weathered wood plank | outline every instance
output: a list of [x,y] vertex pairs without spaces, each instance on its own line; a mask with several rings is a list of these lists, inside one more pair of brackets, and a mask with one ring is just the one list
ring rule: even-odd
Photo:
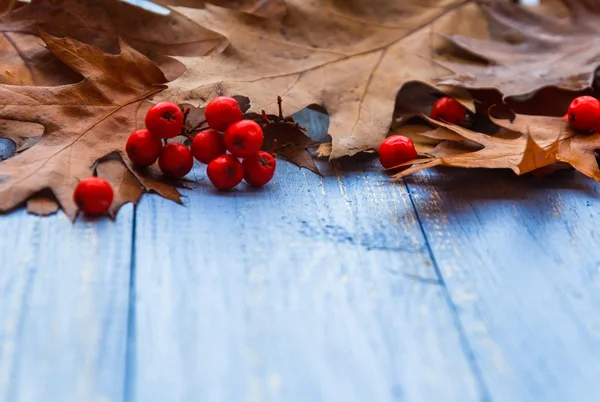
[[407,180],[435,258],[459,315],[463,327],[493,401],[599,401],[600,397],[597,374],[600,370],[600,250],[597,245],[600,234],[600,185],[574,172],[560,172],[539,182],[531,177],[518,178],[507,172],[445,170],[440,173],[430,172]]
[[116,222],[104,219],[93,222],[79,221],[73,225],[62,213],[46,218],[34,217],[21,210],[0,217],[0,402],[122,401],[124,382],[133,219],[133,208],[130,204],[122,209]]
[[216,193],[204,176],[204,168],[197,167],[198,188],[188,193],[185,208],[156,197],[144,197],[136,215],[134,332],[132,347],[131,386],[127,397],[137,401],[333,401],[479,401],[483,393],[471,369],[444,292],[433,267],[409,197],[403,185],[386,185],[384,175],[368,163],[342,173],[337,166],[324,179],[280,161],[275,181],[261,191],[244,187],[229,193]]

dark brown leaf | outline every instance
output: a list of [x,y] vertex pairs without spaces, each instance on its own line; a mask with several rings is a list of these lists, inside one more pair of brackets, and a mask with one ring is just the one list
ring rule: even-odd
[[121,207],[127,203],[137,204],[144,191],[140,181],[132,174],[118,155],[113,156],[115,157],[106,158],[98,163],[96,170],[97,176],[101,177],[110,183],[114,191],[114,200],[109,211],[110,216],[114,218]]

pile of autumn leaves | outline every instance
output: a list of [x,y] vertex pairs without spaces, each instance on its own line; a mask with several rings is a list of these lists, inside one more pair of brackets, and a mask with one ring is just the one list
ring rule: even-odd
[[[594,73],[600,50],[593,44],[600,30],[600,1],[545,0],[539,9],[521,7],[504,0],[481,2],[474,0],[411,0],[380,2],[349,0],[343,2],[291,0],[154,0],[170,8],[168,14],[153,13],[119,0],[35,0],[6,11],[13,1],[0,2],[0,84],[0,136],[15,142],[17,154],[0,163],[0,212],[25,204],[32,213],[48,214],[62,208],[72,219],[78,214],[72,191],[84,177],[95,176],[105,179],[114,188],[111,216],[126,202],[137,202],[143,193],[151,191],[180,203],[179,186],[189,186],[190,181],[172,181],[161,174],[158,164],[143,168],[126,155],[125,144],[129,135],[142,127],[145,113],[156,101],[171,100],[202,121],[205,105],[218,96],[242,95],[250,99],[242,108],[246,119],[259,120],[265,115],[263,151],[282,157],[304,168],[319,172],[309,151],[317,145],[300,127],[281,114],[271,115],[281,94],[290,113],[311,105],[329,114],[331,143],[319,145],[318,154],[331,159],[377,149],[386,136],[401,134],[411,139],[418,154],[396,178],[439,165],[469,168],[510,168],[518,174],[530,172],[545,174],[567,164],[600,182],[595,150],[600,142],[600,134],[573,130],[562,117],[571,101],[581,95],[598,96]],[[432,106],[446,96],[465,105],[467,123],[430,118]]]

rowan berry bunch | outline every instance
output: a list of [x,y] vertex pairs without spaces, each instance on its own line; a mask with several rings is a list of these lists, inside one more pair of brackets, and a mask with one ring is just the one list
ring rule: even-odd
[[[192,170],[194,158],[207,166],[207,175],[214,186],[220,190],[230,190],[244,180],[251,186],[264,186],[273,178],[277,162],[272,155],[261,150],[264,137],[262,127],[253,120],[244,120],[242,111],[236,99],[223,96],[214,99],[206,107],[204,120],[195,127],[187,129],[185,125],[189,110],[184,111],[176,104],[170,101],[163,101],[156,104],[147,112],[145,119],[145,128],[134,131],[129,137],[125,146],[126,153],[133,163],[141,167],[149,167],[157,162],[160,169],[164,175],[173,178],[182,178]],[[73,197],[80,210],[87,214],[96,215],[106,213],[112,204],[114,193],[109,183],[98,177],[90,177],[81,181],[76,188]],[[191,142],[190,147],[180,143],[167,141],[180,135],[187,137]]]
[[[276,165],[275,159],[270,154],[261,151],[264,136],[261,126],[252,120],[244,120],[242,111],[236,99],[222,96],[212,100],[205,109],[205,119],[195,127],[186,130],[185,123],[189,110],[183,111],[175,103],[168,101],[159,102],[148,111],[145,121],[147,128],[133,132],[126,143],[126,152],[133,163],[143,167],[150,166],[158,160],[159,167],[164,175],[174,178],[182,178],[192,170],[193,158],[207,165],[207,175],[214,186],[220,190],[228,190],[236,186],[243,180],[254,186],[266,185],[273,177]],[[179,135],[183,135],[191,141],[190,148],[180,143],[166,141]]]

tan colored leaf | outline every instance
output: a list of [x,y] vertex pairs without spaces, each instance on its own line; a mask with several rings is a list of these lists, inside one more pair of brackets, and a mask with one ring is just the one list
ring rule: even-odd
[[60,36],[65,35],[85,43],[96,46],[107,52],[115,54],[119,52],[119,37],[139,51],[151,58],[161,66],[170,80],[182,74],[185,68],[178,62],[164,56],[201,56],[223,49],[227,44],[227,40],[220,34],[199,26],[180,13],[173,11],[167,16],[156,14],[149,11],[118,0],[32,0],[30,4],[23,6],[0,18],[0,30],[3,34],[0,41],[0,60],[0,76],[5,76],[4,82],[22,85],[58,85],[79,80],[68,76],[69,81],[63,80],[54,83],[47,75],[58,73],[57,68],[61,66],[59,77],[65,74],[65,66],[42,47],[42,43],[37,34],[39,29]]
[[[0,118],[41,124],[45,126],[45,131],[39,143],[27,150],[0,163],[0,210],[5,211],[15,207],[34,194],[46,188],[50,189],[67,215],[72,218],[76,217],[77,208],[72,199],[72,193],[79,180],[92,175],[97,161],[110,154],[122,152],[127,137],[136,127],[136,114],[144,99],[161,91],[166,80],[160,69],[148,59],[122,42],[119,55],[108,54],[95,47],[67,38],[59,38],[43,33],[41,35],[50,51],[63,62],[85,77],[80,83],[55,87],[41,87],[0,85]],[[179,193],[170,186],[147,176],[133,172],[146,190],[154,190],[178,202]]]
[[[431,153],[432,157],[405,163],[415,165],[393,176],[398,179],[418,171],[435,166],[447,166],[469,168],[510,168],[518,175],[535,171],[541,172],[549,171],[548,167],[558,162],[568,163],[582,173],[600,182],[600,171],[596,158],[595,150],[600,148],[600,134],[583,134],[573,131],[564,119],[556,117],[517,115],[513,121],[507,120],[492,119],[494,123],[508,131],[522,134],[514,138],[501,138],[471,131],[461,127],[441,122],[429,121],[441,128],[435,135],[443,141]],[[465,149],[465,141],[480,145],[477,149]]]
[[481,2],[480,6],[490,25],[490,41],[454,35],[448,37],[453,43],[465,51],[480,58],[485,63],[457,63],[440,61],[440,63],[453,71],[454,75],[442,79],[441,84],[457,85],[469,88],[497,88],[506,96],[526,94],[545,86],[555,85],[563,89],[580,90],[591,85],[600,55],[600,2],[585,0],[562,0],[571,13],[566,17],[562,17],[543,14],[533,8],[497,1]]
[[27,212],[34,215],[43,216],[47,216],[55,214],[61,208],[51,192],[47,191],[42,191],[27,200],[26,205]]
[[204,8],[207,2],[219,6],[265,18],[282,19],[286,14],[287,8],[284,0],[198,0],[154,0],[155,3],[170,6],[179,6],[197,8]]
[[395,96],[404,81],[417,79],[429,81],[447,71],[431,60],[438,53],[445,53],[438,33],[463,33],[478,37],[486,30],[473,15],[476,11],[469,0],[408,0],[404,1],[370,0],[289,0],[287,14],[282,23],[248,18],[241,14],[223,8],[185,9],[185,14],[201,25],[226,34],[232,43],[223,53],[201,58],[179,58],[189,69],[180,79],[172,83],[162,97],[174,99],[180,103],[204,104],[217,93],[246,95],[253,101],[252,111],[273,110],[278,94],[285,98],[287,109],[293,113],[312,104],[322,105],[330,115],[330,133],[332,137],[332,159],[376,148],[388,132],[391,123]]

